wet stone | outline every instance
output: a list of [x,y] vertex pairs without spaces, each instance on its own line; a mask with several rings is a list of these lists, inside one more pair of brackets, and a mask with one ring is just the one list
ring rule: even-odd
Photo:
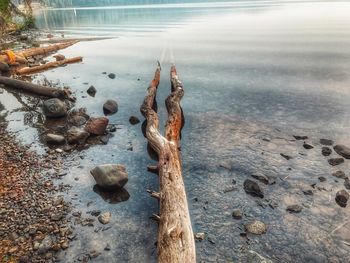
[[90,118],[87,122],[85,127],[85,131],[86,131],[89,133],[97,135],[103,135],[105,132],[109,121],[107,118],[103,117],[98,117],[100,118]]
[[129,119],[130,124],[135,125],[139,123],[140,122],[139,118],[135,116],[131,116]]
[[344,172],[340,170],[338,171],[337,171],[333,173],[332,172],[332,176],[342,179],[348,179],[348,175],[347,177]]
[[320,182],[325,182],[326,180],[326,178],[322,176],[318,177],[318,178]]
[[349,190],[350,190],[350,181],[347,177],[347,179],[345,179],[344,183],[344,187]]
[[103,104],[103,110],[105,115],[110,115],[115,114],[118,110],[118,103],[114,100],[110,100],[112,99],[108,100]]
[[100,210],[93,210],[92,212],[91,210],[91,215],[94,216],[98,216],[102,213],[101,212]]
[[234,219],[242,219],[242,215],[243,215],[241,210],[239,209],[235,209],[234,211],[233,209],[232,216]]
[[40,244],[38,248],[38,252],[39,254],[43,254],[47,252],[51,247],[53,244],[52,239],[50,235],[47,235],[42,241]]
[[95,87],[92,85],[88,88],[87,92],[91,97],[95,97],[97,91]]
[[45,139],[46,143],[53,144],[63,144],[65,143],[65,139],[64,136],[55,134],[47,134],[45,137]]
[[310,189],[306,190],[303,190],[304,195],[313,195],[313,191]]
[[263,234],[267,232],[267,227],[263,222],[256,220],[246,225],[245,226],[246,231],[252,234],[259,235]]
[[273,261],[272,261],[268,259],[267,259],[256,252],[251,250],[249,252],[248,250],[247,259],[247,263],[273,263]]
[[349,195],[347,191],[345,190],[341,190],[336,193],[336,195],[335,200],[339,206],[344,207],[348,206],[347,205],[347,202],[349,198]]
[[331,155],[332,151],[331,148],[327,147],[322,147],[322,154],[323,156],[327,156]]
[[334,166],[344,163],[344,159],[342,158],[332,158],[328,160],[328,163],[333,166]]
[[115,79],[116,77],[117,76],[113,73],[109,73],[108,76],[110,79]]
[[104,249],[106,251],[110,251],[111,249],[110,245],[108,244],[107,244]]
[[328,146],[330,146],[334,144],[333,140],[327,139],[320,139],[320,144]]
[[308,136],[307,136],[293,135],[293,137],[297,140],[304,140],[308,139]]
[[256,174],[252,174],[251,176],[256,179],[265,184],[268,184],[269,183],[269,179],[268,177],[264,175],[259,173],[254,173]]
[[253,196],[256,196],[262,198],[264,197],[263,191],[262,190],[258,184],[258,183],[255,182],[249,179],[246,179],[244,182],[244,188],[245,192]]
[[101,165],[97,166],[90,171],[91,174],[94,178],[96,182],[101,188],[110,189],[115,189],[122,188],[128,181],[128,175],[126,171],[125,166],[118,164],[103,164],[105,165]]
[[333,147],[334,151],[346,159],[350,159],[350,148],[344,145],[338,144],[340,145],[337,145]]
[[103,224],[108,224],[110,220],[111,216],[111,213],[109,212],[104,212],[106,213],[102,213],[98,218],[99,222]]
[[67,108],[64,102],[56,98],[52,98],[54,99],[51,99],[44,101],[42,109],[45,116],[51,118],[56,118],[65,116],[67,113]]
[[205,233],[201,232],[200,233],[196,233],[195,235],[195,239],[199,241],[203,241],[205,237]]
[[287,160],[290,160],[292,157],[286,154],[280,153],[281,156]]
[[300,213],[302,211],[303,207],[299,205],[295,204],[296,205],[291,205],[287,206],[286,211],[290,212],[291,213]]
[[311,149],[313,149],[315,147],[313,146],[312,145],[305,142],[304,141],[303,146],[304,148],[308,150]]

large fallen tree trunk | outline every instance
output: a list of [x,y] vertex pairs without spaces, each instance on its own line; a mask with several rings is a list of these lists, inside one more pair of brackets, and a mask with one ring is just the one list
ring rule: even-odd
[[22,91],[42,96],[54,98],[66,99],[73,100],[69,91],[60,89],[52,88],[47,87],[38,85],[32,83],[28,83],[23,81],[5,77],[0,76],[0,84],[1,84],[5,85],[5,89],[7,87],[14,89],[22,90]]
[[[40,55],[46,55],[50,53],[55,52],[59,50],[69,47],[80,41],[75,40],[69,42],[56,44],[44,47],[41,47],[26,49],[22,51],[14,53],[17,62],[22,63],[26,63],[26,58],[33,56]],[[0,54],[0,62],[9,63],[11,62],[8,55],[4,54]]]
[[75,63],[80,62],[82,61],[82,57],[73,57],[75,58],[62,59],[64,60],[49,62],[47,63],[39,66],[29,67],[27,67],[16,70],[16,73],[19,75],[36,73],[37,72],[45,70],[67,64]]
[[168,119],[166,125],[165,137],[160,134],[159,129],[159,121],[157,113],[153,109],[157,90],[160,78],[160,66],[158,66],[153,79],[148,89],[143,103],[141,107],[141,112],[147,121],[146,132],[146,136],[153,149],[157,152],[159,160],[158,169],[160,188],[160,193],[152,192],[152,196],[158,197],[160,205],[160,215],[156,216],[159,222],[158,243],[158,262],[163,263],[193,263],[196,261],[194,237],[192,229],[184,183],[182,176],[182,167],[179,149],[180,138],[180,134],[183,122],[182,114],[182,110],[180,106],[180,101],[184,94],[183,86],[177,75],[175,65],[171,69],[171,93],[166,100],[166,105],[168,113]]

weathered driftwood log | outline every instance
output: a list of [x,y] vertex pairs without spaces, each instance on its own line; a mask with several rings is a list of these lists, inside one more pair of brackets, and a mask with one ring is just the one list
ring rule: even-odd
[[65,64],[69,64],[74,63],[81,62],[83,58],[81,57],[73,57],[75,58],[62,59],[64,60],[49,62],[47,63],[39,66],[29,67],[27,67],[16,70],[16,73],[19,75],[36,73],[37,72],[60,66]]
[[175,65],[171,69],[171,93],[166,100],[166,105],[168,113],[168,119],[166,125],[165,137],[160,134],[159,129],[159,121],[157,113],[153,109],[157,90],[160,78],[160,66],[158,66],[153,79],[148,89],[143,103],[141,107],[141,112],[147,121],[146,136],[153,149],[157,152],[159,160],[158,166],[159,174],[160,191],[156,194],[160,204],[160,214],[158,218],[159,223],[158,242],[158,261],[161,263],[191,263],[196,261],[194,237],[192,229],[184,183],[182,176],[182,167],[179,150],[180,136],[183,121],[182,114],[182,110],[180,106],[180,101],[184,94],[183,86],[177,75]]
[[59,50],[64,49],[75,44],[80,41],[78,41],[74,40],[69,42],[56,44],[44,47],[40,47],[27,49],[17,53],[18,55],[26,58],[29,57],[39,55],[45,55],[50,53],[55,52]]
[[[19,63],[27,63],[27,62],[26,58],[37,55],[46,55],[50,53],[55,52],[59,50],[64,49],[68,47],[73,45],[79,41],[75,40],[73,41],[68,42],[64,43],[61,43],[44,47],[41,47],[26,49],[22,51],[18,52],[15,53],[16,61]],[[8,55],[4,54],[0,54],[0,62],[9,63],[9,59]]]
[[66,90],[56,89],[38,85],[31,83],[29,83],[11,78],[5,77],[0,76],[0,84],[1,84],[5,85],[5,89],[7,87],[14,89],[22,90],[22,91],[34,94],[41,96],[56,98],[67,99],[73,99],[70,97],[70,93]]

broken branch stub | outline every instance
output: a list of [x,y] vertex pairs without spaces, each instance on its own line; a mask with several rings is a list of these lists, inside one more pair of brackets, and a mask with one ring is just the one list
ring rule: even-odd
[[168,119],[166,125],[165,137],[161,135],[158,129],[159,121],[157,113],[153,110],[153,106],[160,78],[160,66],[158,65],[154,77],[148,89],[143,103],[141,107],[141,112],[147,121],[146,132],[146,136],[153,149],[157,152],[159,159],[158,167],[159,171],[159,199],[160,209],[158,239],[158,262],[165,263],[191,263],[196,261],[194,237],[192,229],[187,200],[182,174],[182,167],[179,150],[180,134],[183,122],[181,105],[180,107],[180,101],[184,94],[183,86],[177,75],[175,65],[171,69],[171,93],[166,100],[166,105],[168,113]]

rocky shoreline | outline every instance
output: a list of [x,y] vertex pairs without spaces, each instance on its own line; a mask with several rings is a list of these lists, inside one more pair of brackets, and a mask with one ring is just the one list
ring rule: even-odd
[[56,261],[55,252],[68,248],[70,240],[74,239],[74,235],[69,222],[66,217],[71,212],[70,204],[65,201],[62,192],[70,186],[64,185],[56,185],[51,179],[60,173],[61,163],[58,156],[52,154],[48,156],[39,156],[35,153],[29,150],[27,146],[22,146],[16,141],[15,137],[6,131],[7,124],[4,120],[0,120],[0,149],[0,200],[0,258],[1,262],[52,262]]

